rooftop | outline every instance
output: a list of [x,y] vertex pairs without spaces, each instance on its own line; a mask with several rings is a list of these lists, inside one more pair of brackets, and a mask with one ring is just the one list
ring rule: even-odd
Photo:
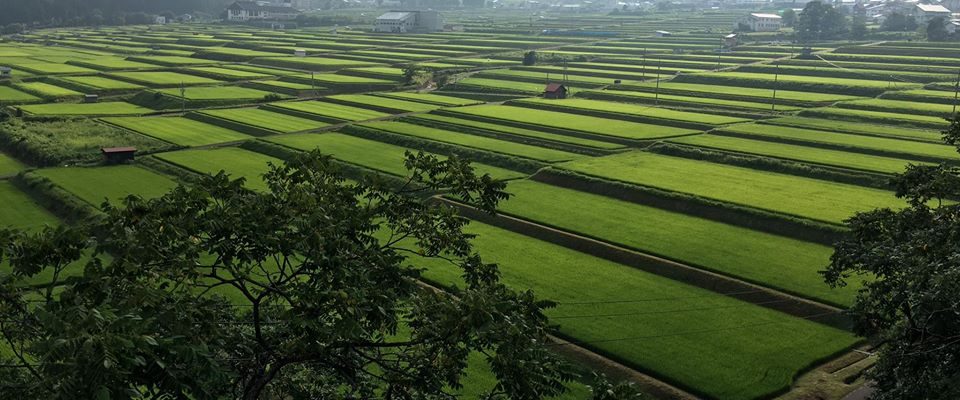
[[401,12],[391,11],[393,12],[388,12],[378,17],[377,16],[377,20],[401,20],[407,18],[413,14],[410,12]]
[[917,4],[916,7],[925,12],[946,13],[950,13],[950,10],[941,5],[925,4]]
[[760,13],[752,13],[749,15],[759,18],[764,18],[781,19],[782,17],[778,15],[774,14]]

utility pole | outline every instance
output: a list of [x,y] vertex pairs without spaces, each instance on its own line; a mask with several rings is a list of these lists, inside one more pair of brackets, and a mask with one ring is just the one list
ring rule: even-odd
[[646,54],[647,50],[648,49],[644,48],[642,58],[642,80],[646,79],[645,78],[645,72],[646,58]]
[[718,70],[720,69],[721,61],[721,57],[723,50],[724,45],[725,43],[724,38],[721,38],[720,46],[718,49],[718,53],[717,64],[715,69]]
[[657,72],[656,80],[655,99],[655,105],[659,105],[659,97],[660,75],[661,59],[658,55]]
[[958,103],[957,105],[958,95],[959,92],[960,94],[960,70],[958,70],[957,81],[956,79],[955,88],[955,95],[953,105],[953,114],[956,115]]
[[776,94],[778,81],[779,69],[779,63],[776,64],[775,79],[773,85],[773,94],[772,98],[771,111],[775,113],[776,99]]
[[180,86],[180,94],[182,101],[182,108],[180,112],[185,113],[186,100],[185,93],[185,86],[183,82],[184,81],[181,81]]

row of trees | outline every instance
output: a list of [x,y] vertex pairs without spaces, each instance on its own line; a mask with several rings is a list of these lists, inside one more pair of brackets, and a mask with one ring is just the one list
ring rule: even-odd
[[166,11],[176,14],[190,13],[199,11],[216,15],[231,1],[227,0],[3,0],[0,15],[0,26],[18,23],[29,25],[37,24],[45,26],[65,26],[113,24],[128,24],[141,23],[136,19],[141,15],[160,14]]

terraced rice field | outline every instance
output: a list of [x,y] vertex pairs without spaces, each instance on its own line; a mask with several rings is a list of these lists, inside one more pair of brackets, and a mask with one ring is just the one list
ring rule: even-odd
[[16,84],[16,88],[45,98],[54,98],[77,97],[82,96],[82,93],[58,86],[42,82],[27,82]]
[[36,104],[19,106],[19,108],[28,114],[38,116],[108,116],[131,115],[142,115],[154,112],[153,110],[125,102],[118,102],[84,103],[66,103],[44,104]]
[[[290,97],[285,95],[281,95],[267,91],[235,86],[215,86],[213,87],[195,87],[187,88],[183,92],[185,98],[189,100],[261,100],[270,95],[276,95],[282,97]],[[169,88],[167,89],[156,89],[155,91],[171,96],[181,98],[181,89],[177,88]]]
[[365,108],[388,111],[393,113],[416,112],[424,112],[433,110],[442,107],[438,105],[383,97],[371,95],[360,95],[348,94],[346,95],[340,95],[328,96],[327,98],[339,103]]
[[164,71],[153,71],[149,72],[113,72],[108,75],[147,86],[154,87],[188,85],[214,85],[222,83],[222,81],[198,76],[174,72]]
[[273,131],[284,133],[303,131],[320,128],[329,125],[322,122],[287,115],[254,108],[238,108],[236,109],[221,109],[201,111],[202,114],[236,122]]
[[359,121],[387,117],[391,114],[361,108],[328,102],[314,101],[304,101],[302,102],[293,102],[273,103],[270,107],[276,107],[332,118],[347,121]]
[[567,108],[576,110],[593,111],[631,116],[645,117],[659,120],[681,122],[686,122],[710,125],[722,125],[749,121],[751,119],[674,110],[624,103],[584,99],[573,99],[555,100],[539,98],[515,100],[509,104],[530,105],[537,107],[548,107],[552,109],[560,109]]
[[6,86],[0,86],[0,104],[22,104],[42,101],[41,98],[25,92]]
[[686,135],[700,132],[696,130],[607,119],[595,117],[540,110],[532,113],[528,108],[499,105],[483,105],[481,106],[471,106],[451,109],[446,111],[457,115],[482,117],[485,121],[495,121],[517,122],[522,124],[582,132],[599,135],[638,140],[652,139]]
[[838,224],[858,211],[864,211],[886,207],[897,209],[906,206],[904,201],[896,198],[892,192],[734,166],[636,151],[609,156],[581,159],[559,165],[565,169],[602,178],[698,196],[730,203],[829,223]]
[[0,152],[0,176],[12,175],[22,170],[27,167],[23,163],[12,157],[4,153]]
[[438,123],[443,124],[454,129],[464,129],[459,127],[473,128],[492,133],[512,135],[520,137],[537,139],[592,148],[609,150],[618,149],[625,147],[624,145],[583,138],[574,136],[570,136],[492,123],[445,116],[432,114],[420,114],[411,119],[428,125]]
[[582,157],[581,155],[558,150],[518,143],[486,137],[466,134],[454,131],[434,128],[400,122],[375,122],[361,124],[360,126],[423,139],[490,151],[546,162],[552,162],[567,161]]
[[59,78],[65,81],[84,87],[89,87],[95,90],[132,90],[143,89],[142,85],[137,84],[124,81],[97,76],[71,76]]
[[794,117],[783,117],[779,118],[758,121],[762,123],[792,127],[806,128],[818,130],[857,134],[861,135],[887,137],[942,143],[941,133],[935,130],[910,128],[901,126],[894,126],[846,121],[840,121],[816,118]]
[[262,178],[265,173],[269,171],[269,164],[282,165],[282,160],[247,150],[231,147],[224,148],[184,150],[157,154],[156,157],[163,160],[197,173],[214,175],[223,170],[233,179],[244,178],[246,187],[260,191],[266,191],[268,188]]
[[[337,159],[373,170],[397,176],[408,176],[408,170],[404,168],[403,162],[406,152],[418,153],[415,150],[338,133],[327,133],[323,134],[302,134],[286,135],[271,137],[265,140],[298,150],[309,151],[316,149]],[[480,164],[472,164],[479,174],[489,174],[496,179],[511,179],[523,176],[523,174],[497,167]]]
[[180,117],[129,118],[103,118],[105,122],[149,136],[182,146],[199,146],[250,139],[250,136],[218,126]]
[[218,67],[192,67],[185,70],[202,76],[212,77],[216,79],[231,80],[241,80],[262,79],[271,77],[272,75],[257,72],[237,70]]
[[[504,230],[472,222],[467,231],[479,235],[474,244],[485,256],[485,261],[498,263],[506,284],[519,288],[535,290],[541,297],[559,301],[560,307],[549,312],[563,334],[620,359],[641,370],[705,396],[728,399],[750,399],[771,394],[790,384],[800,370],[855,343],[856,339],[850,333],[785,315],[699,289]],[[460,283],[460,271],[438,261],[426,261],[428,279],[444,284]],[[625,303],[611,304],[610,299],[622,299]]]
[[43,227],[44,225],[53,226],[60,224],[57,218],[38,204],[25,193],[21,191],[9,181],[4,180],[0,182],[0,204],[4,205],[0,210],[0,226],[15,229],[35,229]]
[[442,106],[464,106],[482,103],[479,101],[430,93],[402,92],[386,92],[375,94],[378,96],[424,103]]
[[148,170],[134,166],[121,165],[107,167],[85,168],[51,168],[38,170],[33,173],[48,179],[55,184],[93,206],[99,207],[105,200],[117,205],[123,199],[130,195],[140,196],[146,198],[160,197],[175,187],[176,183],[172,179]]

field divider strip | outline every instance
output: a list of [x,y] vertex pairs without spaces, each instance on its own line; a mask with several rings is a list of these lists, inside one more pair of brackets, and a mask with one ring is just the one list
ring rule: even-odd
[[463,203],[443,197],[433,197],[432,200],[454,207],[465,217],[552,243],[567,248],[628,266],[653,274],[711,291],[762,307],[774,310],[800,318],[807,318],[811,315],[823,315],[810,320],[829,326],[848,331],[851,324],[840,308],[830,306],[723,275],[690,266],[666,259],[604,242],[505,214],[490,215]]

